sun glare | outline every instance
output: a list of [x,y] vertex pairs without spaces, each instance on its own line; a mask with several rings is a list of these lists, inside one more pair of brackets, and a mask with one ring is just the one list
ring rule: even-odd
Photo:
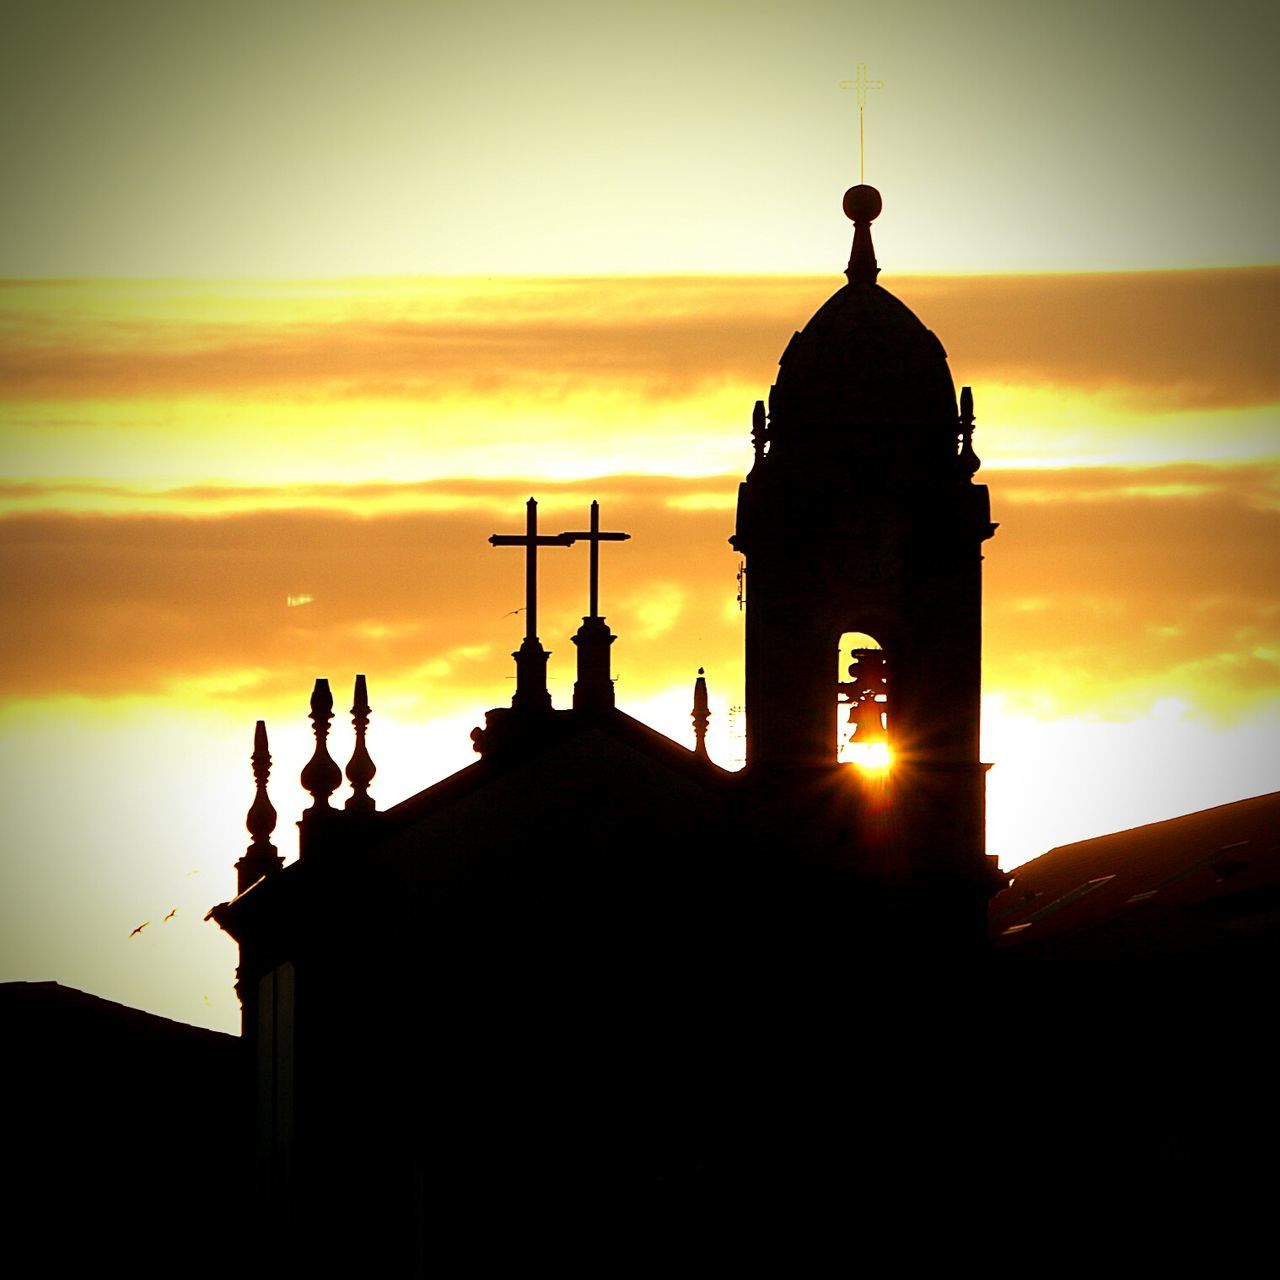
[[850,764],[865,772],[874,773],[883,773],[888,771],[892,762],[892,754],[886,742],[871,742],[863,743],[849,742],[841,752],[842,763]]
[[884,652],[876,638],[862,632],[846,632],[841,635],[838,646],[836,695],[835,699],[837,762],[855,765],[864,771],[882,773],[888,769],[891,759],[888,728],[888,677]]

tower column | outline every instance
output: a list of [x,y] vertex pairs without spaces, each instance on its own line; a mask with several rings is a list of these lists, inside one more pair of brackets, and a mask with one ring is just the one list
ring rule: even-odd
[[[984,765],[979,761],[982,545],[995,531],[972,440],[975,417],[971,391],[957,399],[944,348],[922,321],[880,286],[871,228],[883,205],[878,191],[861,183],[845,194],[844,209],[854,226],[847,281],[788,343],[770,396],[767,422],[757,408],[752,420],[753,466],[740,487],[735,545],[746,566],[746,700],[749,764],[769,798],[790,787],[790,805],[826,818],[809,842],[828,840],[836,858],[847,851],[864,873],[943,901],[978,900],[988,889],[984,845]],[[859,761],[839,772],[836,697],[852,700],[860,728],[856,739],[884,741],[889,755],[877,798]],[[846,680],[833,661],[842,633],[865,633],[881,647],[884,677],[875,685]],[[889,713],[883,733],[878,720],[882,687]]]

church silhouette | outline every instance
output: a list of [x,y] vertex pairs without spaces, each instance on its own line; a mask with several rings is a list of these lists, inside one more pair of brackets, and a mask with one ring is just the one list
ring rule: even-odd
[[[843,198],[854,232],[846,282],[788,343],[771,393],[752,415],[753,466],[740,487],[732,544],[745,562],[746,768],[731,774],[708,759],[706,679],[694,680],[695,750],[677,744],[615,707],[610,629],[599,608],[599,555],[628,534],[603,529],[596,503],[585,528],[545,533],[531,497],[523,530],[490,539],[525,554],[527,623],[511,705],[487,712],[472,765],[383,811],[372,801],[366,677],[355,677],[350,798],[334,805],[343,774],[325,744],[334,704],[327,680],[317,680],[310,707],[317,745],[301,779],[313,802],[301,816],[299,859],[286,867],[274,844],[266,727],[256,726],[250,846],[237,864],[238,895],[210,915],[241,947],[237,983],[254,1096],[253,1217],[267,1256],[382,1255],[393,1263],[432,1258],[444,1233],[483,1207],[633,1206],[659,1221],[693,1199],[770,1201],[810,1184],[866,1192],[917,1143],[973,1116],[938,1100],[969,1087],[964,1065],[937,1072],[937,1047],[969,1019],[969,998],[984,955],[987,901],[1005,882],[985,852],[985,769],[979,757],[982,545],[995,531],[973,444],[973,395],[957,396],[941,342],[879,283],[870,225],[882,208],[876,189],[858,184]],[[539,556],[587,544],[589,605],[577,634],[572,707],[553,707],[537,620]],[[841,761],[859,754],[892,758],[888,770]]]

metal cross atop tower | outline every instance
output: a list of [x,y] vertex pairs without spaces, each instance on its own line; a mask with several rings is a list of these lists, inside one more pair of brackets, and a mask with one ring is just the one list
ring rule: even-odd
[[858,109],[859,121],[860,183],[865,183],[864,111],[868,91],[883,88],[883,81],[868,79],[865,64],[860,62],[856,67],[856,75],[854,79],[840,82],[841,90],[855,90]]
[[574,542],[586,540],[590,545],[589,580],[589,618],[599,618],[599,546],[602,541],[618,541],[629,540],[630,534],[621,532],[601,532],[599,526],[599,503],[593,499],[590,510],[590,529],[586,531],[574,531],[563,533],[562,537]]

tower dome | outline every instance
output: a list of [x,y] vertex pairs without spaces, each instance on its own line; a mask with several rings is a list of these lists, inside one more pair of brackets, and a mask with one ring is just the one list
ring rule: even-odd
[[881,197],[874,187],[859,185],[846,192],[843,205],[856,230],[847,274],[849,283],[835,293],[792,339],[781,358],[778,377],[770,396],[770,448],[789,454],[803,441],[838,450],[861,436],[881,435],[885,430],[912,436],[910,453],[931,455],[940,461],[955,451],[957,407],[955,389],[942,344],[907,306],[876,283],[877,269],[869,225],[881,208]]

